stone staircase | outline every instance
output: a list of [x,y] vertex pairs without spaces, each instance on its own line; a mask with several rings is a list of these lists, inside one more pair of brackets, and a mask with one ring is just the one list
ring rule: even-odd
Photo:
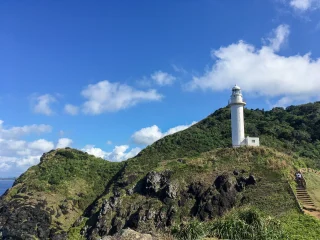
[[304,210],[305,209],[311,211],[315,211],[317,210],[315,205],[314,204],[312,200],[307,192],[307,191],[304,187],[300,186],[297,186],[296,191],[297,197],[299,201],[302,205]]

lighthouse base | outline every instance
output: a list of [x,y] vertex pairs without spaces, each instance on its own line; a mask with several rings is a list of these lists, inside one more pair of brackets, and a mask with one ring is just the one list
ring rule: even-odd
[[244,138],[240,145],[233,145],[234,148],[244,146],[260,146],[260,142],[258,137],[248,137],[250,136],[246,137],[245,140]]

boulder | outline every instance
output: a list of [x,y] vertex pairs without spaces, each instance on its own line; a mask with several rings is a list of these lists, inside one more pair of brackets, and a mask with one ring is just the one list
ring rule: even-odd
[[150,194],[154,194],[158,192],[161,187],[162,178],[164,177],[161,175],[163,174],[152,171],[153,172],[149,172],[146,177],[146,192]]

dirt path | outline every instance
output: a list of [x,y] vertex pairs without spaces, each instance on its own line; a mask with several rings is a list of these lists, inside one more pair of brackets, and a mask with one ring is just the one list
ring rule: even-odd
[[320,211],[313,211],[305,210],[304,208],[304,211],[305,213],[315,217],[319,219],[320,219]]

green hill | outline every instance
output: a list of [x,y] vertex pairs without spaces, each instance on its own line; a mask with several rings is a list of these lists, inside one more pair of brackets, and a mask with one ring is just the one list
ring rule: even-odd
[[[8,235],[8,239],[16,239],[20,238],[25,239],[31,238],[34,236],[43,239],[68,231],[72,225],[83,213],[88,206],[98,197],[104,193],[105,189],[124,166],[124,163],[117,163],[109,162],[80,151],[73,149],[59,149],[47,153],[42,156],[39,164],[30,168],[14,182],[14,186],[10,190],[5,193],[0,202],[0,232],[4,236]],[[6,229],[4,224],[12,226],[12,229]]]
[[262,147],[256,148],[245,147],[237,149],[231,148],[230,109],[222,108],[186,130],[164,137],[145,149],[135,157],[122,163],[112,163],[92,156],[74,149],[62,149],[49,152],[43,156],[39,165],[32,167],[15,182],[14,187],[7,191],[0,202],[0,234],[6,239],[24,238],[55,239],[99,239],[103,236],[120,232],[122,228],[130,227],[141,232],[168,233],[191,220],[210,222],[215,221],[229,212],[248,207],[260,210],[262,215],[275,217],[281,220],[283,231],[292,239],[316,239],[320,225],[318,221],[311,219],[307,216],[301,216],[289,185],[294,186],[293,176],[297,169],[303,167],[320,168],[320,102],[296,106],[291,106],[286,109],[276,108],[270,111],[245,109],[245,123],[246,133],[251,136],[259,136]]

